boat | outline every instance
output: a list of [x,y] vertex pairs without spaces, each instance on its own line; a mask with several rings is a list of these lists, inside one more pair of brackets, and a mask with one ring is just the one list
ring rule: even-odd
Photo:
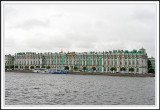
[[51,70],[41,69],[36,69],[34,70],[33,71],[33,72],[38,73],[46,73],[59,74],[67,74],[67,71],[61,70],[55,70],[49,69]]
[[42,71],[42,69],[34,69],[33,72],[37,73],[41,73]]
[[52,73],[54,74],[67,74],[67,71],[62,70],[58,70],[54,72]]
[[51,70],[41,69],[37,69],[33,70],[33,72],[38,73],[53,73],[55,71]]
[[55,71],[51,69],[49,70],[44,70],[44,73],[53,73]]

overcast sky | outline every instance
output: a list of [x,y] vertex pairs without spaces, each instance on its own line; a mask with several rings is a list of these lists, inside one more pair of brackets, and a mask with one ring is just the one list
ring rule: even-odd
[[88,51],[110,51],[119,49],[124,50],[128,49],[129,51],[135,49],[145,48],[149,57],[151,56],[155,56],[155,51],[156,29],[155,25],[156,23],[156,4],[112,4],[106,3],[100,4],[87,4],[83,3],[79,4],[50,4],[24,4],[5,4],[4,7],[4,54],[14,54],[18,52],[25,52],[29,51],[34,52],[60,52],[62,48],[63,52],[74,51],[81,52]]

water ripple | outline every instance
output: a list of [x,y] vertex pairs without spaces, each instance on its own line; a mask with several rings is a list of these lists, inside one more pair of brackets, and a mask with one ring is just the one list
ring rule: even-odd
[[6,72],[5,77],[5,104],[8,105],[154,105],[155,103],[155,81],[154,77],[150,78],[151,77],[124,77],[108,76],[86,75],[71,75],[69,74],[65,75],[47,74],[29,73],[31,74],[23,73],[14,73]]

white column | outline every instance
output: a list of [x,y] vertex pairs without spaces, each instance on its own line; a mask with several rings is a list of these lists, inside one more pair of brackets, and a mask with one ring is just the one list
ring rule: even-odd
[[144,74],[144,68],[142,68],[142,74]]
[[135,62],[136,72],[137,74],[137,61],[135,57]]
[[102,60],[104,60],[103,56],[101,60],[102,62],[102,67],[104,65],[104,61]]
[[107,66],[108,64],[108,57],[106,56],[105,64],[106,63],[105,65]]
[[133,66],[133,57],[132,59],[133,55],[131,58],[131,66]]
[[148,60],[146,58],[146,73],[148,73]]
[[[129,68],[126,68],[126,73],[129,73]],[[128,66],[127,65],[127,67],[128,67]]]
[[105,67],[101,66],[102,70],[102,72],[104,72],[104,68]]
[[94,59],[92,55],[92,59],[91,63],[92,62],[91,66],[93,66],[94,60],[93,59]]
[[[141,66],[143,67],[143,63],[143,59],[141,57]],[[143,68],[142,69],[142,75],[144,72],[144,68]]]
[[136,72],[136,68],[134,67],[133,66],[134,70],[134,75]]
[[101,70],[102,68],[101,72],[104,72],[104,60],[103,62],[104,58],[103,57],[105,56],[102,56],[101,59],[102,63],[101,61]]
[[129,66],[129,58],[127,58],[127,66]]
[[[117,54],[117,66],[119,66],[119,57]],[[117,72],[119,72],[119,67],[117,68]]]
[[124,57],[122,55],[122,68],[124,65]]

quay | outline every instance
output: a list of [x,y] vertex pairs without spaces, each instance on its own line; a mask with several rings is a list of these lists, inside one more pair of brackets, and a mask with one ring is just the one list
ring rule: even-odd
[[[127,73],[109,73],[95,72],[80,72],[68,71],[67,74],[80,75],[97,75],[112,76],[123,76],[138,77],[155,77],[155,74],[141,74]],[[31,70],[5,70],[5,72],[10,72],[25,73],[35,73]],[[46,74],[45,72],[44,74]]]

